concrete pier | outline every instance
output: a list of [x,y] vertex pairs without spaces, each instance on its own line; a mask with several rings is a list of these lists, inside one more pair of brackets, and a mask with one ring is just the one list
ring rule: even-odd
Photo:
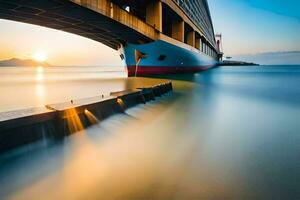
[[69,135],[85,129],[85,128],[97,123],[101,120],[117,113],[123,113],[126,109],[141,103],[145,103],[165,94],[172,91],[172,82],[166,82],[150,87],[133,89],[116,92],[112,92],[108,97],[98,96],[89,98],[74,100],[67,102],[47,105],[42,108],[37,108],[15,111],[0,113],[0,153],[20,146],[44,139],[57,140],[61,139]]

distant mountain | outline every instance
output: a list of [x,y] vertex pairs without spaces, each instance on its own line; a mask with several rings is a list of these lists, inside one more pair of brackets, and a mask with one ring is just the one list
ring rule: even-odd
[[33,66],[31,67],[38,66],[49,66],[51,65],[46,62],[40,62],[33,60],[29,59],[25,59],[11,58],[13,59],[5,60],[0,61],[0,67],[18,66]]

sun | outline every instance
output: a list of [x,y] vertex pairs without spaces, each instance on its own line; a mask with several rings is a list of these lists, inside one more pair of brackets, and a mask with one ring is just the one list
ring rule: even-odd
[[39,62],[43,62],[46,61],[47,57],[47,55],[43,52],[37,52],[33,54],[33,59]]

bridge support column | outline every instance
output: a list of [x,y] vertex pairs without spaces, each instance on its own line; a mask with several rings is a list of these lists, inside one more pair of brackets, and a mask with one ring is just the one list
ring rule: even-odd
[[180,42],[184,42],[184,21],[173,21],[172,24],[172,38],[173,38],[180,41]]
[[201,38],[199,37],[195,39],[195,48],[201,51]]
[[146,23],[150,24],[150,25],[154,26],[154,28],[160,32],[162,32],[162,3],[160,1],[156,0],[157,1],[151,2],[149,3],[146,8]]
[[195,47],[195,31],[190,31],[192,32],[188,32],[187,35],[187,44],[191,46]]
[[201,37],[200,42],[200,51],[203,52],[203,41]]

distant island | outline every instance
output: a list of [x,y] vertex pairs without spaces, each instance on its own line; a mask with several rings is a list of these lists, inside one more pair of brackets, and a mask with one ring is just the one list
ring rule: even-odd
[[234,60],[238,60],[247,62],[251,62],[258,63],[262,65],[299,65],[300,63],[300,51],[279,51],[275,52],[269,52],[250,54],[232,55],[232,59]]
[[46,66],[44,67],[52,66],[49,63],[45,62],[41,62],[30,59],[25,59],[11,58],[13,59],[4,60],[0,61],[0,67],[4,67],[19,66],[27,66],[32,67],[41,66]]
[[225,61],[221,61],[218,65],[219,66],[259,66],[259,64],[251,62],[237,61],[227,60],[223,60]]

